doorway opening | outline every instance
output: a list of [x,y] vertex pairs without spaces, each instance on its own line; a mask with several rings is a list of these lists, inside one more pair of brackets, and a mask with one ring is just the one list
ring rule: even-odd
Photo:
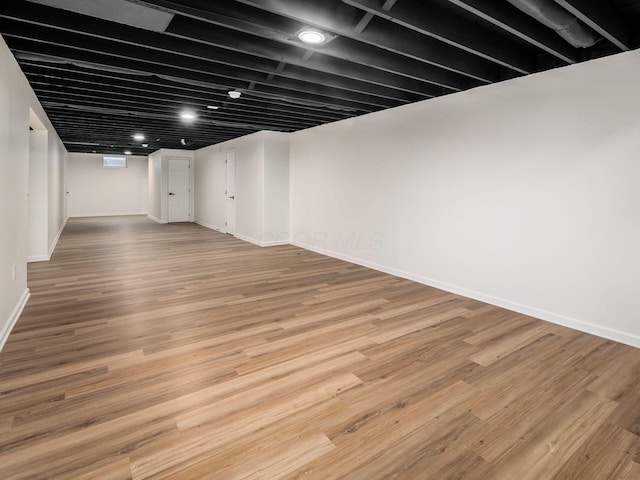
[[190,222],[191,218],[191,179],[190,160],[186,158],[168,158],[168,223]]

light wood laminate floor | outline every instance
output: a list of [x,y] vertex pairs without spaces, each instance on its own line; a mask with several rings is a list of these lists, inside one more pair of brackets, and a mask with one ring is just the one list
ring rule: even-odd
[[264,249],[192,224],[160,225],[141,217],[71,219],[50,262],[29,265],[31,298],[0,356],[0,477],[4,479],[321,479],[480,479],[541,480],[640,479],[640,350],[289,246]]

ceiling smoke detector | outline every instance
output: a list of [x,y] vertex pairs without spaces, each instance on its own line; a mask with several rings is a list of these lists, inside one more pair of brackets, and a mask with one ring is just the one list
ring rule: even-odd
[[233,99],[239,99],[242,94],[242,92],[235,90],[233,90],[228,92],[229,97]]

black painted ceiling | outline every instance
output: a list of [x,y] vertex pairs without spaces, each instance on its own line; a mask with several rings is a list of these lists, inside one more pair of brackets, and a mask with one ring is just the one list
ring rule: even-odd
[[[593,47],[574,48],[552,30],[504,0],[49,0],[3,0],[0,6],[0,32],[12,50],[69,152],[83,152],[147,154],[159,148],[199,148],[261,130],[292,131],[546,70],[639,47],[640,0],[547,0],[578,19],[581,25],[600,39]],[[315,48],[303,43],[295,35],[309,25],[326,33],[329,41]],[[199,119],[187,125],[178,116],[185,108],[194,111]],[[144,133],[146,148],[131,137],[136,133]],[[240,99],[228,98],[230,89],[242,92]]]

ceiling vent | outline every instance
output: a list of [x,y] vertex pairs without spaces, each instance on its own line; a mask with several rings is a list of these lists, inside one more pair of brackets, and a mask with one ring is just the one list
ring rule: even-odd
[[78,13],[105,20],[135,27],[156,32],[164,32],[172,20],[174,15],[169,13],[124,0],[29,0],[31,2]]

